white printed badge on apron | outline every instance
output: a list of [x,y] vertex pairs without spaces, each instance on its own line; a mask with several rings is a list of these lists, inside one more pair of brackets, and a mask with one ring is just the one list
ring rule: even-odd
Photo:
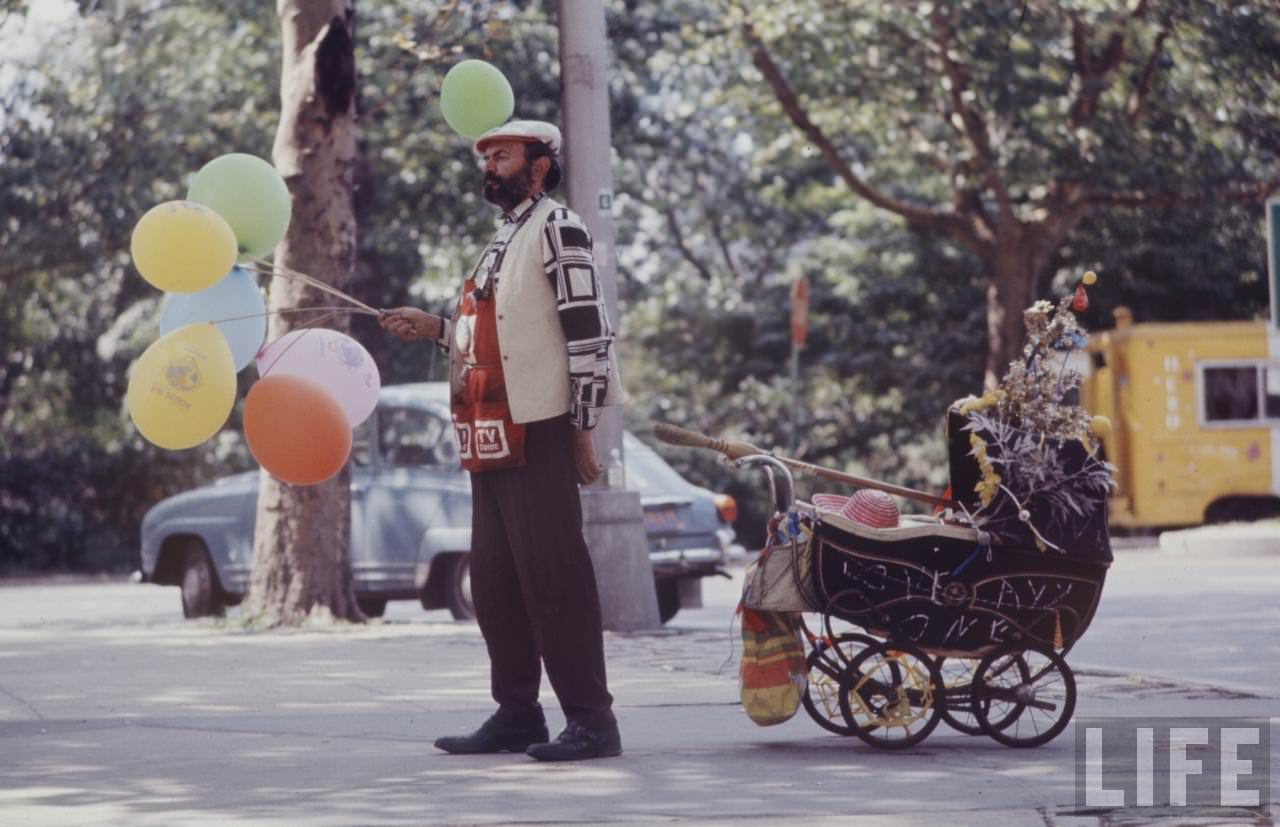
[[475,456],[480,459],[499,459],[510,456],[510,448],[507,437],[504,420],[500,419],[475,420],[473,436]]
[[472,448],[472,427],[469,423],[454,421],[454,431],[458,446],[460,460],[471,460],[474,456]]

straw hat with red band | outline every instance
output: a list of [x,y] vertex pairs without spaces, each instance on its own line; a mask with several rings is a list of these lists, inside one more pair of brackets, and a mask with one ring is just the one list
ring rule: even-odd
[[853,522],[876,528],[891,528],[899,525],[899,510],[892,497],[882,491],[871,489],[861,489],[848,498],[841,495],[818,493],[812,495],[811,500],[816,509],[837,513]]
[[548,122],[528,120],[514,120],[490,130],[479,137],[474,144],[474,150],[478,153],[482,153],[488,144],[496,141],[509,140],[546,144],[553,157],[559,155],[561,147],[561,132],[556,126]]
[[891,496],[884,492],[873,489],[862,489],[853,494],[841,511],[841,515],[854,522],[876,528],[892,528],[899,525],[899,509]]

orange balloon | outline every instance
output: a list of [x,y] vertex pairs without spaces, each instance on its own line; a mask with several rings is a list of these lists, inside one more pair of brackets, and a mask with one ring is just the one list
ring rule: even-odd
[[251,453],[264,469],[280,480],[297,485],[310,485],[322,482],[334,476],[346,462],[352,446],[352,429],[340,404],[319,384],[300,377],[288,375],[270,375],[255,382],[246,396],[244,410],[244,431]]

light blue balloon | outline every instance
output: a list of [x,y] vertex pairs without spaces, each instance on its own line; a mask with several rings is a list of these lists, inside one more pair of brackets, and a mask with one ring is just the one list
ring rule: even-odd
[[250,364],[265,340],[267,321],[264,297],[252,273],[237,266],[213,286],[193,293],[167,293],[161,307],[159,321],[161,336],[194,323],[213,322],[226,338],[231,349],[236,372]]

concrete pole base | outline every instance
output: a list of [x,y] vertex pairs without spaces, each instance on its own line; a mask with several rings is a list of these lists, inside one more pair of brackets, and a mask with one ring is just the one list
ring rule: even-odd
[[598,587],[604,630],[624,632],[657,629],[661,626],[640,496],[637,492],[622,490],[605,490],[583,489],[581,495],[585,538],[590,551]]

